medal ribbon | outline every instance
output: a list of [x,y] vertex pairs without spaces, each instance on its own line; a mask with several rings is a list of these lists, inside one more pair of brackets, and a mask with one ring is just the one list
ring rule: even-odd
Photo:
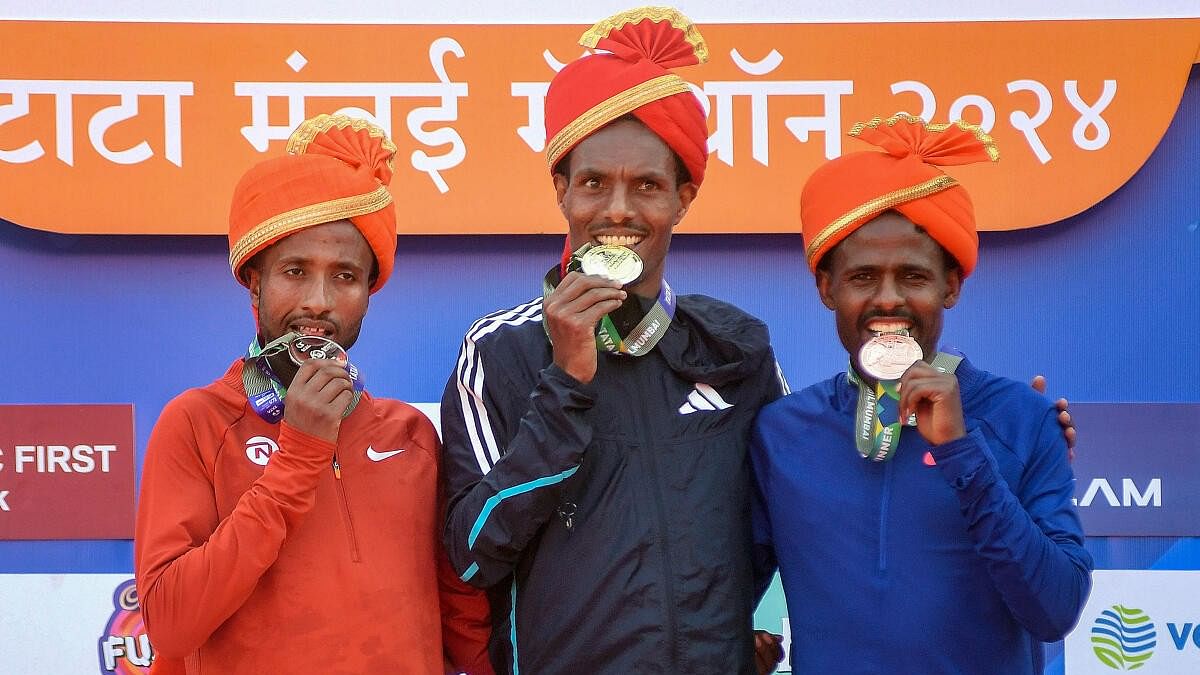
[[[243,383],[246,390],[249,404],[260,417],[272,425],[283,419],[284,405],[287,389],[268,364],[267,357],[285,351],[294,335],[290,333],[261,348],[256,337],[250,344],[244,362],[255,367],[243,367],[242,374]],[[343,414],[343,418],[347,417],[354,409],[359,401],[363,390],[363,383],[359,370],[354,366],[347,363],[347,368],[352,380],[354,390],[352,400]]]
[[[915,413],[901,423],[899,419],[899,393],[896,388],[899,380],[879,380],[872,391],[856,372],[852,360],[848,369],[848,379],[857,386],[859,394],[855,420],[855,439],[857,450],[862,457],[879,462],[890,460],[899,442],[903,426],[916,426]],[[941,373],[954,373],[963,357],[937,352],[931,365]]]
[[[598,324],[596,338],[597,348],[604,352],[625,354],[631,356],[640,356],[649,353],[666,332],[675,312],[676,296],[667,281],[663,279],[657,300],[651,308],[626,336],[622,336],[609,315],[605,315]],[[543,296],[549,298],[557,285],[559,267],[555,266],[545,276],[543,282]],[[625,302],[637,302],[631,295]],[[549,332],[544,321],[543,326],[549,339]]]

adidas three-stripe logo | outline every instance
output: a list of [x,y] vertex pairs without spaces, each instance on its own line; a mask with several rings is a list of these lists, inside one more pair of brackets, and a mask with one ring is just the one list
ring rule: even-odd
[[722,398],[720,394],[711,386],[703,383],[696,383],[694,389],[689,393],[686,402],[678,408],[681,415],[685,415],[700,411],[710,411],[727,409],[734,406]]

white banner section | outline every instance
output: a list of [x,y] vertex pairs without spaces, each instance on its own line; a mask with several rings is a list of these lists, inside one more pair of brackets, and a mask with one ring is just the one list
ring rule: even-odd
[[1115,672],[1135,670],[1142,675],[1195,675],[1200,669],[1200,571],[1128,571],[1100,570],[1093,574],[1093,589],[1078,625],[1065,641],[1065,672],[1069,675],[1110,675]]
[[112,673],[134,674],[148,671],[150,648],[142,626],[131,574],[0,574],[0,631],[7,647],[0,651],[0,673],[44,673],[65,674]]

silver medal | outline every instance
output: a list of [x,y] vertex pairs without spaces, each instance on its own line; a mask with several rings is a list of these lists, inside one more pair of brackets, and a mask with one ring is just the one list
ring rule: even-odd
[[884,381],[899,380],[905,371],[914,363],[923,359],[923,350],[913,338],[907,335],[892,333],[875,336],[861,347],[858,360],[864,374],[875,379]]
[[337,361],[343,364],[347,363],[348,359],[345,349],[332,340],[320,336],[298,335],[288,344],[289,357],[296,366],[300,366],[306,361],[312,359],[320,360],[324,359]]

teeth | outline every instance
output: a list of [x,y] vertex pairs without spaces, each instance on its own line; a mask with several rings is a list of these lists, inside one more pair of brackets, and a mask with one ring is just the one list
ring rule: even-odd
[[876,321],[872,321],[867,326],[869,330],[880,333],[895,333],[909,328],[910,324],[906,322]]
[[309,327],[298,327],[297,330],[301,333],[306,335],[323,336],[324,334],[324,330],[319,328]]
[[633,246],[641,242],[644,237],[633,235],[600,235],[595,238],[600,244],[607,245]]

